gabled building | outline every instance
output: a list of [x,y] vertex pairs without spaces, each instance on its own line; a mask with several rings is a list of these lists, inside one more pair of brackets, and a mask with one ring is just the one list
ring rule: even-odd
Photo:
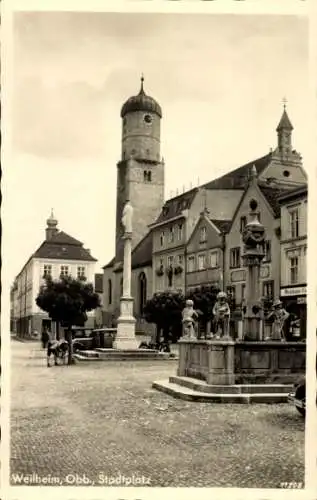
[[245,298],[246,276],[246,268],[244,267],[243,260],[244,247],[242,239],[242,233],[248,221],[250,210],[250,203],[253,198],[258,202],[258,217],[260,221],[264,226],[266,231],[266,238],[264,247],[265,255],[261,265],[260,277],[261,277],[262,296],[275,298],[279,296],[280,279],[280,254],[279,250],[280,246],[279,236],[280,230],[280,213],[278,201],[278,196],[287,190],[280,187],[270,187],[266,185],[263,186],[259,180],[257,169],[253,166],[250,173],[250,178],[243,196],[238,205],[235,212],[230,229],[226,237],[225,268],[224,279],[225,289],[232,298],[237,307],[241,307]]
[[[95,268],[96,260],[91,254],[90,250],[83,248],[83,243],[57,228],[58,222],[54,217],[53,212],[47,221],[46,238],[36,251],[32,254],[15,279],[14,304],[11,309],[14,310],[15,318],[12,318],[16,333],[21,336],[28,336],[34,331],[41,332],[45,327],[51,330],[53,325],[49,317],[37,306],[35,301],[45,277],[50,276],[54,279],[58,279],[61,276],[85,277],[89,283],[94,283]],[[87,327],[94,326],[94,311],[88,313]]]
[[300,324],[300,331],[306,336],[307,299],[307,205],[308,191],[307,186],[282,194],[278,200],[280,205],[281,217],[280,257],[281,261],[280,298],[288,312],[292,314],[294,320],[299,320]]
[[185,287],[187,292],[202,285],[213,285],[223,290],[223,281],[225,257],[225,236],[231,225],[231,220],[211,220],[209,211],[206,207],[201,213],[200,217],[186,245]]

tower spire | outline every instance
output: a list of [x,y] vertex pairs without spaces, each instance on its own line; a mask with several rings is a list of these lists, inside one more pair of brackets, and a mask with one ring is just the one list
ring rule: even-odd
[[139,94],[144,94],[144,75],[142,71],[141,75],[141,79],[140,77],[141,82],[141,86]]
[[282,101],[283,105],[283,112],[279,123],[276,130],[278,137],[278,149],[281,155],[286,156],[291,152],[292,148],[292,133],[293,127],[286,110],[287,101],[284,97]]

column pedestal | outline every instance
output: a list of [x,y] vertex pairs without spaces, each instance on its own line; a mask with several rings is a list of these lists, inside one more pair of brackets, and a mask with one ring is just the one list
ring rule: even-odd
[[135,337],[135,325],[136,321],[133,315],[133,297],[121,297],[120,302],[120,315],[117,321],[117,331],[116,338],[113,345],[114,348],[123,350],[130,349],[138,349],[138,343]]

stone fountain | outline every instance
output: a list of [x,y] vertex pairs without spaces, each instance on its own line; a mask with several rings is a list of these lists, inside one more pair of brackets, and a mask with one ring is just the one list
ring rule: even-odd
[[260,270],[261,262],[264,256],[263,245],[265,238],[265,229],[259,221],[257,210],[258,204],[256,200],[251,200],[249,220],[243,233],[244,251],[243,259],[247,274],[246,289],[246,312],[244,320],[244,340],[235,342],[230,336],[224,336],[217,340],[201,340],[189,338],[182,338],[179,342],[179,358],[177,374],[166,380],[152,382],[154,388],[181,399],[205,402],[232,403],[260,403],[287,402],[287,396],[298,377],[305,373],[306,357],[306,344],[297,342],[263,341],[262,332],[263,312],[260,301]]

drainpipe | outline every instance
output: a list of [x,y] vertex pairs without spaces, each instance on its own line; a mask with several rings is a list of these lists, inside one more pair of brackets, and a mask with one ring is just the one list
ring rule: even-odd
[[222,233],[222,291],[225,291],[225,259],[226,241],[226,234],[224,233]]
[[27,269],[26,267],[25,274],[25,292],[24,309],[25,327],[26,328],[25,333],[27,337],[28,330],[26,326],[28,324],[26,319],[27,309]]

